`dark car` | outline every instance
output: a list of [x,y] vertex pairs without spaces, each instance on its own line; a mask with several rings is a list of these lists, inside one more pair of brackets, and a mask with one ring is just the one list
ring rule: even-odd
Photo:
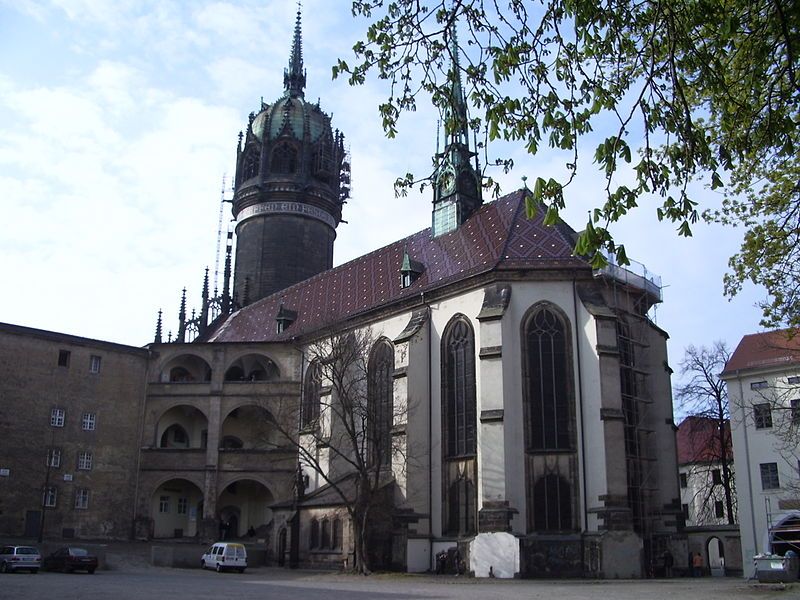
[[82,570],[92,574],[96,569],[98,565],[98,561],[97,557],[91,554],[86,549],[75,547],[63,547],[43,559],[43,567],[47,570],[60,570],[68,573],[69,572]]

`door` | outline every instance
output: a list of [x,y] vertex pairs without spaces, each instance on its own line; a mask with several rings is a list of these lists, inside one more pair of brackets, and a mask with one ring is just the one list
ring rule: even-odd
[[24,528],[24,537],[36,537],[38,536],[41,520],[41,510],[30,510],[26,512]]

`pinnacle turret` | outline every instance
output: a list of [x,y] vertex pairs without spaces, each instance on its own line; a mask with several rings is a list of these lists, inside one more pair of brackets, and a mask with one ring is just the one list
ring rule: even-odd
[[301,8],[298,1],[298,6],[288,69],[284,73],[284,78],[285,94],[292,97],[304,97],[304,90],[306,83],[306,73],[303,67],[301,24]]

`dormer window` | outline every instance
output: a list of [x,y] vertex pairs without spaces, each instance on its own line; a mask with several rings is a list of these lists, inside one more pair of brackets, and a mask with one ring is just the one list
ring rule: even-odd
[[283,304],[281,304],[276,318],[276,333],[283,333],[297,318],[297,312],[285,308]]
[[405,289],[411,286],[419,277],[424,271],[424,265],[420,262],[412,260],[406,251],[404,253],[403,262],[400,269],[401,277],[401,287]]

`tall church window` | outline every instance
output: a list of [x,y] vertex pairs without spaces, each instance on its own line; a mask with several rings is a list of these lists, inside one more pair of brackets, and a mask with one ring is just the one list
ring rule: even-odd
[[533,496],[533,512],[534,530],[538,532],[566,531],[571,529],[573,525],[572,512],[571,486],[565,479],[557,474],[548,474],[539,478],[534,485]]
[[320,406],[321,378],[321,369],[318,362],[314,361],[309,364],[305,377],[303,395],[301,405],[300,424],[303,429],[311,426],[315,423],[319,416]]
[[527,376],[525,400],[527,406],[526,417],[526,444],[529,451],[562,450],[572,449],[571,418],[571,404],[569,394],[566,328],[562,320],[557,313],[549,308],[541,308],[528,319],[525,329],[525,353],[527,364]]
[[476,493],[477,469],[476,460],[477,446],[475,362],[475,346],[473,330],[467,318],[462,315],[456,315],[447,326],[443,335],[441,355],[442,397],[443,496],[443,534],[463,536],[475,533],[476,529],[477,498]]
[[281,142],[273,149],[271,159],[271,172],[274,174],[290,174],[295,173],[297,169],[298,155],[296,148],[288,142]]
[[384,339],[378,341],[374,346],[370,354],[368,366],[368,447],[369,457],[375,465],[386,465],[390,462],[391,450],[391,430],[393,418],[393,390],[394,350],[390,342]]
[[571,363],[572,359],[568,320],[558,308],[548,303],[541,303],[531,309],[523,322],[522,335],[523,363],[524,367],[523,396],[527,531],[539,533],[572,531],[576,529],[577,500],[576,495],[578,473],[575,434],[574,384]]

